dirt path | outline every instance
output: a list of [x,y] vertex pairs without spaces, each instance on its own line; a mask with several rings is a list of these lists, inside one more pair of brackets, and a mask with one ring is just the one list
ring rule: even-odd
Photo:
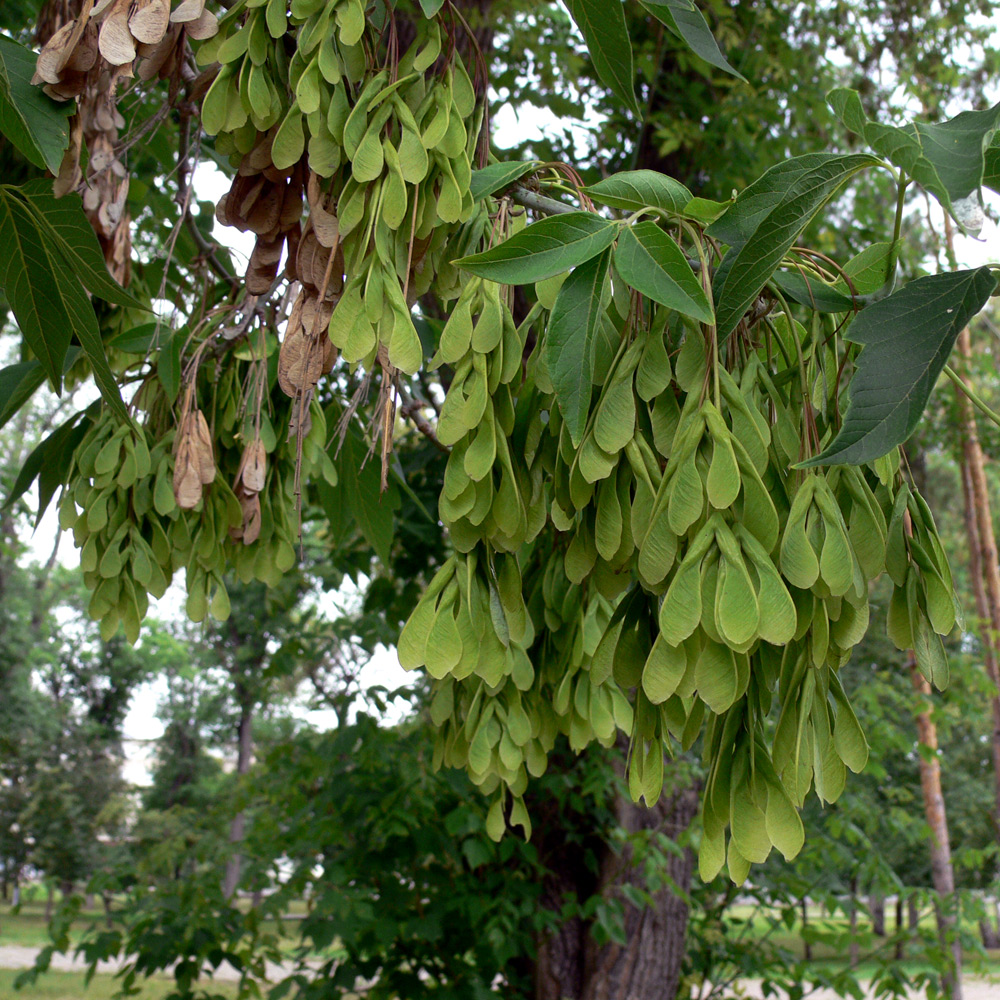
[[[0,945],[0,968],[11,969],[30,968],[34,963],[38,948],[15,945]],[[966,977],[963,982],[964,1000],[1000,1000],[1000,980],[994,982]],[[55,971],[84,971],[87,963],[68,954],[57,954],[52,957],[51,968]],[[732,994],[751,1000],[760,1000],[763,996],[759,982],[748,980],[740,984],[739,993]],[[214,977],[217,981],[228,982],[238,981],[239,973],[226,963],[216,971]],[[268,963],[267,975],[271,982],[276,981],[292,971],[291,967],[278,966]],[[820,990],[809,994],[810,1000],[841,1000],[839,995],[829,990]],[[118,962],[100,962],[97,972],[113,974],[120,967]],[[920,1000],[919,995],[914,994],[914,1000]]]

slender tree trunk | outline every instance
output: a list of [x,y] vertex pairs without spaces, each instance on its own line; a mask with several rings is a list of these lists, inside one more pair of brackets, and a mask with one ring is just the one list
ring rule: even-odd
[[904,904],[902,890],[896,895],[895,908],[895,929],[896,942],[894,956],[896,961],[901,961],[904,956],[904,938],[903,934],[904,926]]
[[[919,764],[926,819],[930,828],[930,859],[935,892],[935,907],[942,949],[951,950],[952,958],[951,968],[941,974],[942,990],[952,1000],[962,1000],[961,970],[962,966],[961,942],[958,938],[954,908],[955,888],[945,805],[942,787],[937,732],[927,701],[916,716],[920,745]],[[930,685],[917,669],[915,657],[911,654],[908,664],[914,689],[926,700],[931,694]]]
[[919,907],[916,889],[910,891],[907,897],[907,925],[909,930],[915,934],[919,928]]
[[879,937],[886,937],[885,918],[885,898],[880,890],[874,889],[869,894],[869,910],[873,933]]
[[54,905],[55,887],[51,881],[47,883],[47,896],[45,914],[45,919],[47,923],[51,921]]
[[812,961],[812,947],[808,935],[808,899],[804,896],[801,901],[802,936],[804,948],[804,959],[808,962]]
[[[597,875],[583,862],[582,851],[555,850],[543,893],[543,906],[557,913],[568,899],[582,902],[596,893],[622,901],[626,943],[597,945],[587,922],[575,916],[539,941],[536,960],[531,972],[535,1000],[672,1000],[676,992],[685,946],[688,906],[683,896],[690,884],[694,860],[691,850],[670,857],[665,866],[652,873],[629,846],[621,853],[605,845]],[[616,803],[617,821],[628,834],[656,833],[676,839],[685,831],[698,810],[698,789],[689,786],[661,799],[652,809],[621,798]],[[538,831],[539,841],[553,843],[563,839],[568,817],[552,813],[543,822],[549,827]],[[641,909],[628,902],[629,887],[651,892],[651,904]]]
[[[243,699],[238,727],[238,748],[237,775],[244,776],[249,772],[252,755],[252,717],[253,707],[252,702]],[[228,860],[223,887],[224,896],[228,899],[234,895],[240,880],[242,864],[242,855],[235,851]],[[244,839],[246,818],[245,811],[241,810],[234,816],[230,826],[229,842],[237,846]]]
[[858,937],[858,880],[856,875],[852,875],[849,886],[850,897],[849,902],[849,961],[852,968],[858,966],[860,959],[860,951]]

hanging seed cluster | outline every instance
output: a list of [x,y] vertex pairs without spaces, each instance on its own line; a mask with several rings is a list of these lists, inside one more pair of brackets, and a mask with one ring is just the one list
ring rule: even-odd
[[[387,25],[369,23],[361,0],[294,0],[290,3],[246,0],[235,5],[221,21],[219,34],[198,51],[203,64],[217,60],[223,66],[203,102],[203,125],[239,166],[239,175],[219,208],[219,219],[258,234],[247,278],[250,290],[262,294],[275,279],[283,252],[287,248],[285,276],[302,284],[283,350],[284,389],[291,395],[309,391],[334,358],[329,343],[350,363],[370,369],[377,363],[412,374],[423,362],[423,349],[409,310],[416,297],[426,291],[444,259],[445,245],[455,226],[473,213],[469,187],[482,110],[454,42],[437,21],[417,17],[417,39],[404,55],[381,66],[372,56]],[[308,220],[300,227],[302,179],[308,173]]]
[[[77,111],[70,122],[70,141],[55,187],[56,197],[78,190],[83,194],[84,208],[100,240],[110,271],[122,285],[128,284],[131,253],[130,221],[127,205],[130,178],[117,149],[125,122],[117,107],[118,86],[136,73],[142,80],[180,79],[185,41],[209,38],[217,29],[217,20],[201,0],[187,0],[173,5],[165,0],[78,0],[76,16],[62,23],[64,5],[48,4],[41,15],[39,35],[43,43],[33,80],[57,101],[77,100]],[[84,147],[87,152],[86,175],[80,161]]]
[[[554,300],[552,285],[538,285],[539,304],[522,326],[534,328],[538,344],[524,371],[511,364],[511,382],[503,381],[504,312],[490,288],[469,280],[441,335],[437,358],[455,365],[455,377],[441,412],[439,431],[453,445],[439,508],[460,553],[440,571],[403,631],[398,649],[404,667],[424,665],[438,684],[432,712],[441,729],[440,759],[467,769],[486,792],[496,791],[491,830],[502,833],[504,818],[527,825],[521,799],[529,774],[539,774],[559,732],[579,749],[592,740],[610,743],[618,726],[632,734],[627,778],[632,796],[654,802],[661,792],[664,754],[676,743],[688,749],[702,732],[707,773],[700,866],[707,879],[725,866],[738,882],[775,847],[791,858],[803,843],[798,811],[812,786],[823,802],[839,797],[847,770],[863,768],[868,746],[837,675],[869,623],[868,584],[887,567],[896,585],[889,631],[900,647],[917,648],[920,667],[936,684],[944,681],[942,636],[956,623],[951,577],[927,506],[902,479],[897,452],[867,467],[798,470],[810,440],[831,435],[836,402],[827,391],[839,358],[806,338],[806,385],[770,355],[777,338],[793,357],[791,338],[805,332],[782,321],[771,323],[766,347],[759,328],[744,332],[717,358],[709,332],[691,318],[611,289],[597,340],[590,415],[578,446],[561,417],[544,360],[545,315]],[[547,521],[558,531],[559,548],[533,541]],[[781,707],[776,730],[765,725],[776,697]],[[510,324],[509,343],[523,346],[528,337]],[[516,563],[526,566],[523,586],[515,589]]]

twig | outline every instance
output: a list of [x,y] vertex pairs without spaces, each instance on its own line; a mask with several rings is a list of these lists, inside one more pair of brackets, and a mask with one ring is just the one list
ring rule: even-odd
[[416,398],[412,395],[407,387],[400,383],[396,388],[403,405],[400,411],[403,416],[411,420],[421,434],[428,438],[437,449],[446,454],[450,454],[450,448],[439,441],[435,431],[420,412],[422,408],[429,405],[424,401]]
[[577,211],[573,207],[557,200],[545,196],[521,186],[515,186],[507,192],[508,196],[517,204],[530,209],[550,214],[565,214]]

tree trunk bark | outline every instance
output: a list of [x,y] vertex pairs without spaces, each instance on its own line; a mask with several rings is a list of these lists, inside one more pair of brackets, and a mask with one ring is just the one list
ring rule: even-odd
[[[622,903],[625,943],[598,944],[587,921],[573,916],[540,940],[533,970],[534,1000],[672,1000],[676,992],[685,948],[688,905],[684,896],[690,884],[695,859],[691,849],[670,857],[666,864],[651,872],[631,845],[618,852],[608,845],[603,849],[598,877],[582,863],[579,852],[559,852],[543,891],[543,906],[558,913],[568,899],[582,902],[595,893]],[[698,789],[689,786],[661,799],[652,809],[620,797],[616,803],[617,820],[627,834],[662,833],[675,841],[688,827],[699,807]],[[651,894],[650,905],[640,909],[629,902],[627,893],[631,887]],[[540,839],[559,838],[562,816],[549,816],[553,829],[539,831]]]
[[904,907],[902,891],[896,895],[895,908],[895,929],[896,942],[894,956],[896,961],[901,961],[904,956]]
[[851,876],[849,888],[850,893],[849,906],[849,961],[852,968],[856,967],[860,960],[860,953],[858,937],[858,882],[856,874]]
[[[244,700],[241,705],[241,712],[238,727],[238,749],[237,774],[242,777],[249,772],[252,755],[252,717],[253,707],[252,702]],[[240,880],[242,864],[242,855],[235,850],[227,862],[223,888],[225,898],[230,899],[235,893]],[[233,845],[238,845],[244,839],[246,816],[242,810],[234,816],[230,826],[229,842]]]
[[[926,819],[930,828],[930,859],[935,892],[935,908],[942,949],[952,953],[951,968],[941,973],[942,992],[952,1000],[962,1000],[962,985],[961,981],[962,955],[953,907],[955,888],[945,805],[941,781],[941,773],[936,726],[933,720],[929,706],[926,702],[916,716],[921,753],[918,758]],[[911,653],[908,664],[914,689],[925,699],[931,695],[930,685],[917,669],[915,658]]]
[[[996,834],[1000,839],[1000,649],[1000,566],[985,473],[985,463],[973,407],[969,397],[955,389],[961,420],[963,444],[962,478],[966,528],[969,546],[969,573],[973,588],[985,669],[993,685],[991,700],[993,727],[991,746],[994,774],[994,825]],[[966,361],[972,358],[971,334],[967,327],[958,337],[959,355]],[[969,384],[967,373],[962,372],[963,381]]]
[[919,927],[919,909],[916,890],[911,890],[907,897],[907,925],[909,930],[915,933]]
[[885,899],[880,890],[872,890],[869,895],[869,910],[873,933],[879,937],[886,937],[885,920]]

